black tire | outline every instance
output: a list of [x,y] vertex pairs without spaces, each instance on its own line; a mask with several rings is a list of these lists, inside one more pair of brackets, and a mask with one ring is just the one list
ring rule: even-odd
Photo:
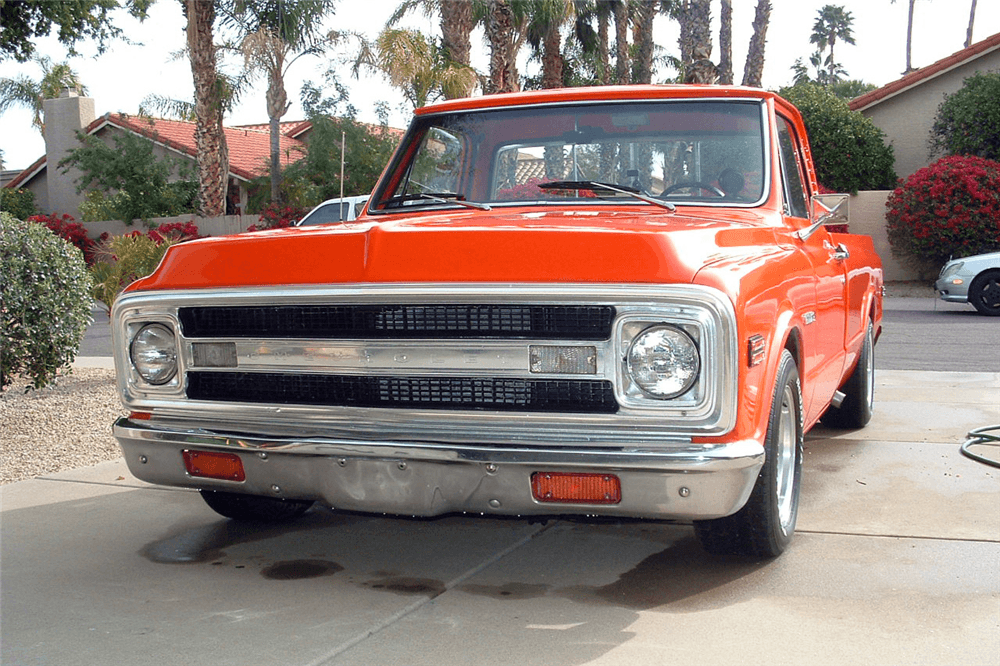
[[290,521],[302,515],[312,506],[313,502],[304,500],[289,500],[219,491],[201,490],[201,496],[209,507],[224,517],[239,521],[276,523]]
[[871,419],[874,406],[875,365],[874,360],[874,337],[873,324],[869,322],[861,352],[852,374],[840,389],[846,395],[839,408],[830,406],[821,418],[821,422],[827,427],[839,429],[855,429],[865,427]]
[[969,301],[979,313],[989,316],[1000,316],[1000,271],[991,270],[979,274],[970,285],[968,297]]
[[785,551],[793,537],[798,508],[802,459],[803,431],[801,386],[795,361],[787,350],[783,350],[775,384],[765,444],[765,461],[746,505],[733,515],[715,520],[694,521],[695,531],[705,550],[714,554],[727,555],[732,554],[756,558],[773,558]]

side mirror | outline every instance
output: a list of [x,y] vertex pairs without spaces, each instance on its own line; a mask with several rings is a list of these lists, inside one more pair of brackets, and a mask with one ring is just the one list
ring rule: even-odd
[[849,224],[849,207],[850,197],[846,194],[822,194],[813,196],[811,200],[811,212],[812,225],[799,231],[798,235],[800,239],[806,240],[822,226],[834,224]]

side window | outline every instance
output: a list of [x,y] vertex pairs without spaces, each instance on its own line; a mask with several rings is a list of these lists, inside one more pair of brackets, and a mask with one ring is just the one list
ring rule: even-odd
[[785,119],[778,116],[778,130],[784,195],[788,206],[788,214],[795,217],[809,218],[808,207],[808,200],[800,161],[798,157],[800,152],[797,145],[797,138],[793,130]]

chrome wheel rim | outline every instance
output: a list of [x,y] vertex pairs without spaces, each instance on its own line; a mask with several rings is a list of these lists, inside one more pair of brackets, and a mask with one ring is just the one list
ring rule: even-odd
[[783,391],[778,422],[778,431],[776,439],[776,496],[779,522],[784,535],[789,533],[794,522],[795,505],[794,498],[796,467],[797,437],[797,419],[792,385],[786,385]]

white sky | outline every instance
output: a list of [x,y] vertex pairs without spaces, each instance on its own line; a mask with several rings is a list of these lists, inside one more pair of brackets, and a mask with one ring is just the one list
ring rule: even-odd
[[[179,99],[193,99],[191,75],[187,60],[170,58],[185,42],[180,4],[174,0],[160,0],[152,5],[149,18],[141,24],[122,12],[118,24],[135,45],[117,41],[100,57],[89,43],[79,45],[82,55],[69,61],[95,101],[97,115],[112,112],[136,113],[142,99],[151,93]],[[836,59],[844,65],[850,77],[881,86],[900,77],[904,68],[908,0],[839,0],[853,14],[856,45],[837,44]],[[808,41],[818,8],[838,0],[773,0],[765,54],[764,87],[775,89],[792,81],[791,66],[799,56],[807,60],[814,47]],[[911,61],[914,67],[926,66],[963,48],[972,0],[916,0]],[[27,109],[13,108],[0,115],[0,147],[4,154],[4,169],[23,169],[44,154],[44,141],[31,124],[31,114]],[[345,65],[340,78],[351,90],[350,102],[358,109],[361,120],[375,122],[374,103],[385,99],[394,111],[390,123],[403,128],[408,122],[410,109],[401,110],[402,96],[376,75],[352,79]],[[397,5],[396,0],[342,1],[328,23],[331,29],[359,31],[373,38]],[[733,0],[733,61],[737,84],[741,79],[757,0]],[[304,58],[293,65],[285,85],[294,104],[283,120],[299,120],[304,116],[298,100],[303,80],[319,83],[330,59]],[[267,123],[262,81],[225,120],[227,125]],[[1000,31],[1000,0],[979,0],[972,41],[979,41]],[[672,53],[677,53],[677,25],[663,16],[656,19],[656,42]],[[0,64],[0,77],[12,78],[21,74],[40,79],[41,71],[37,64],[6,61]],[[473,37],[473,65],[482,71],[488,69],[488,53],[479,30]],[[61,63],[67,52],[52,38],[38,40],[38,52]],[[436,32],[436,21],[414,14],[405,25]],[[522,55],[521,74],[537,72],[538,63],[525,63]],[[719,4],[713,1],[716,39]],[[718,61],[717,44],[711,59]]]

